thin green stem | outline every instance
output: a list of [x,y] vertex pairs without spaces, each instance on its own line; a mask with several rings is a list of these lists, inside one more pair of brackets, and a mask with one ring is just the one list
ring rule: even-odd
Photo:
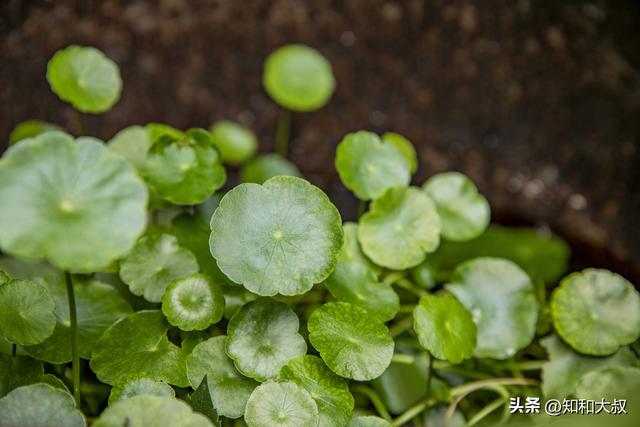
[[415,362],[415,357],[409,354],[395,353],[392,357],[392,362],[400,363],[405,364],[414,364]]
[[434,363],[434,369],[442,371],[450,372],[464,377],[473,379],[480,380],[492,378],[492,376],[485,373],[467,369],[463,367],[453,365],[448,362],[435,360]]
[[428,399],[429,398],[431,390],[432,379],[433,375],[433,369],[434,359],[433,355],[429,352],[427,351],[429,357],[429,361],[428,365],[426,391],[425,395]]
[[76,131],[79,137],[85,135],[84,117],[82,113],[77,110],[73,110],[75,111]]
[[403,425],[418,415],[431,406],[436,402],[431,399],[429,399],[413,406],[408,409],[402,414],[395,419],[391,422],[392,427],[398,427]]
[[534,361],[529,361],[513,362],[510,366],[521,371],[541,370],[548,361],[546,360],[532,360]]
[[400,311],[399,309],[398,313],[407,314],[413,313],[414,310],[416,306],[415,304],[405,304],[400,306]]
[[383,279],[383,283],[386,285],[391,286],[404,277],[405,273],[403,272],[398,271],[396,272],[391,272],[386,275]]
[[12,347],[11,353],[12,357],[16,357],[17,351],[17,345],[18,344],[14,343],[13,342]]
[[292,117],[290,111],[282,109],[279,114],[276,131],[275,151],[279,154],[286,158],[288,157],[288,148],[290,136],[291,122]]
[[406,290],[414,294],[419,298],[428,295],[428,292],[415,286],[412,282],[407,279],[403,277],[394,282],[394,285]]
[[482,409],[475,414],[465,425],[465,427],[472,427],[490,414],[501,406],[506,402],[505,398],[499,397],[487,405]]
[[392,418],[381,399],[374,390],[370,388],[363,385],[354,385],[351,387],[351,391],[359,393],[367,397],[381,417],[390,422]]
[[79,340],[77,318],[76,304],[73,286],[73,279],[71,273],[65,271],[65,281],[68,300],[70,321],[71,348],[72,352],[72,365],[73,393],[74,399],[78,408],[80,408],[80,369],[79,346]]
[[400,321],[394,325],[389,329],[389,335],[394,338],[411,328],[413,324],[413,320],[412,316],[408,316]]

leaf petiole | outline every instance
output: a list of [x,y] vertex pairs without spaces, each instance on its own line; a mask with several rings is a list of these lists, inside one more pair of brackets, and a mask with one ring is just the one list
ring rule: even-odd
[[355,385],[351,387],[351,391],[359,393],[367,397],[381,417],[390,422],[392,419],[384,404],[376,392],[372,389],[363,385]]
[[73,393],[74,399],[78,408],[80,408],[80,369],[79,346],[79,341],[76,304],[73,286],[73,279],[71,273],[65,270],[65,281],[68,300],[70,321],[71,351],[72,349],[72,365]]
[[276,131],[275,150],[276,152],[286,158],[288,158],[288,148],[290,136],[291,122],[291,112],[285,109],[281,109],[280,112],[277,123]]

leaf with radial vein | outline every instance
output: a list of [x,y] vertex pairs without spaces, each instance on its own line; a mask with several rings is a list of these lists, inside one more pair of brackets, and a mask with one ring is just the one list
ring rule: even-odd
[[[167,337],[167,332],[170,326],[159,310],[148,310],[134,313],[116,323],[106,330],[95,346],[90,363],[91,368],[102,382],[113,385],[125,381],[132,375],[141,375],[181,387],[189,385],[186,375],[185,361],[186,355],[183,350],[171,343]],[[119,357],[112,357],[117,353]]]
[[547,350],[548,358],[542,369],[542,390],[546,398],[562,399],[574,394],[581,378],[586,374],[597,370],[601,368],[618,366],[623,367],[640,367],[639,362],[629,347],[623,347],[611,356],[603,357],[590,356],[577,353],[570,346],[566,344],[556,335],[551,335],[540,340],[543,347]]
[[640,294],[631,283],[619,275],[606,270],[596,269],[587,269],[580,272],[573,273],[563,279],[552,295],[551,304],[551,311],[555,328],[559,335],[576,350],[582,353],[598,356],[613,354],[620,347],[633,342],[640,338]]
[[115,63],[96,48],[71,45],[64,49],[57,51],[48,63],[47,70],[47,79],[52,89],[62,100],[70,103],[79,111],[91,113],[100,113],[110,110],[120,97],[122,89],[122,82],[118,67]]
[[255,381],[240,374],[235,367],[233,362],[225,352],[225,346],[226,336],[216,336],[198,344],[187,358],[186,362],[188,378],[192,388],[197,389],[205,377],[207,378],[208,388],[213,406],[220,415],[234,419],[243,416],[247,400],[257,385]]
[[[89,359],[96,343],[106,329],[114,323],[130,314],[132,310],[128,302],[111,286],[96,280],[86,279],[75,277],[74,282],[79,340],[79,353],[82,358]],[[55,312],[56,322],[53,334],[42,343],[32,346],[26,347],[26,351],[32,356],[45,361],[58,364],[66,363],[72,360],[72,355],[70,345],[71,333],[68,300],[64,283],[60,281],[56,283],[46,283],[47,288],[55,300]]]
[[177,240],[174,236],[165,234],[151,234],[140,239],[133,249],[122,261],[120,265],[120,277],[129,287],[133,294],[141,296],[151,302],[161,302],[166,288],[172,281],[198,272],[199,267],[195,256],[189,251],[179,246]]
[[162,310],[170,323],[184,331],[203,330],[222,319],[225,304],[223,292],[220,286],[212,281],[208,276],[201,274],[194,274],[181,279],[177,279],[170,283],[166,290],[162,300]]
[[435,251],[440,243],[441,222],[434,205],[430,198],[422,191],[414,187],[407,188],[391,188],[380,197],[372,202],[369,212],[361,216],[358,235],[364,253],[378,265],[392,269],[400,270],[414,267],[424,260],[427,253]]
[[583,399],[599,401],[603,399],[610,402],[616,399],[621,399],[634,400],[640,390],[640,369],[631,367],[607,366],[594,371],[589,372],[581,377],[577,384],[575,396],[579,399]]
[[76,142],[69,135],[53,130],[10,147],[0,161],[0,224],[0,248],[7,253],[33,259],[45,259],[63,269],[80,272],[93,272],[101,270],[130,250],[146,224],[147,189],[130,162],[110,151],[99,141],[92,138],[79,138]]
[[282,367],[290,360],[306,353],[307,348],[305,340],[299,333],[299,320],[297,316],[286,304],[265,298],[245,304],[235,316],[230,321],[227,329],[226,352],[233,359],[238,370],[245,375],[260,381],[277,377]]
[[242,169],[240,175],[241,182],[246,183],[251,183],[262,184],[273,177],[280,176],[288,176],[301,177],[302,175],[296,166],[287,159],[276,153],[270,153],[268,154],[260,155],[246,164]]
[[410,165],[407,161],[405,155],[393,144],[381,140],[379,136],[372,132],[363,131],[347,134],[338,145],[336,156],[335,165],[341,180],[347,188],[353,192],[360,200],[369,200],[378,198],[389,189],[393,187],[405,187],[409,185],[410,179]]
[[305,388],[316,402],[318,407],[319,419],[318,427],[343,427],[349,422],[354,406],[354,399],[350,392],[346,381],[332,372],[319,357],[308,355],[303,355],[288,362],[281,370],[279,379],[291,381]]
[[445,286],[471,313],[477,328],[477,342],[474,357],[488,357],[501,360],[511,357],[518,351],[531,343],[535,335],[535,330],[538,313],[538,306],[533,285],[528,275],[515,264],[508,260],[496,258],[477,258],[458,265],[451,278],[451,282]]
[[388,144],[394,146],[403,156],[408,166],[410,173],[412,174],[416,172],[418,165],[417,154],[413,145],[407,138],[397,133],[392,132],[388,132],[382,135],[382,140],[384,144]]
[[173,388],[163,381],[159,381],[139,375],[134,375],[127,379],[114,385],[111,390],[108,401],[109,405],[112,405],[118,401],[130,398],[134,396],[145,395],[175,397],[175,392]]
[[261,385],[254,390],[247,403],[245,421],[249,427],[288,427],[317,426],[319,421],[318,409],[317,405],[308,392],[302,387],[293,382],[286,381],[282,382],[274,382],[270,381]]
[[211,220],[210,248],[221,270],[235,282],[243,284],[249,291],[265,296],[271,296],[279,293],[285,295],[298,295],[306,292],[329,275],[335,266],[343,240],[342,226],[339,212],[322,191],[305,180],[293,177],[275,177],[262,184],[242,184],[225,194]]
[[83,415],[76,407],[72,396],[64,391],[47,384],[39,383],[16,388],[0,400],[0,427],[49,427],[53,426],[60,427],[85,427],[86,423]]
[[107,408],[94,423],[92,427],[155,426],[188,427],[213,427],[212,423],[204,415],[194,412],[188,404],[180,400],[164,396],[157,396],[141,395],[122,400]]
[[365,265],[358,262],[339,262],[333,272],[325,282],[325,286],[338,301],[348,302],[363,308],[383,322],[391,320],[401,308],[399,298],[391,286],[378,281],[374,272],[368,269]]
[[421,345],[437,358],[446,360],[457,365],[463,360],[472,357],[476,344],[476,327],[468,310],[454,297],[448,294],[430,295],[422,297],[413,312],[414,322],[414,329]]
[[41,343],[54,332],[56,318],[54,313],[55,303],[54,299],[44,286],[27,280],[15,279],[3,283],[0,276],[0,334],[13,343],[23,345],[31,345]]
[[15,388],[39,382],[44,374],[42,363],[29,357],[21,356],[12,356],[0,353],[0,399]]
[[445,239],[453,241],[466,241],[478,237],[486,230],[490,220],[490,206],[485,197],[480,194],[472,181],[463,174],[456,172],[446,172],[432,176],[422,187],[435,203],[439,215],[442,221],[442,235]]
[[334,372],[343,377],[360,381],[367,381],[379,377],[390,364],[394,349],[394,340],[389,336],[387,327],[375,317],[362,308],[345,302],[334,302],[325,304],[313,312],[308,320],[309,339],[329,368]]
[[148,154],[142,172],[151,189],[163,199],[178,205],[192,205],[202,202],[210,196],[226,182],[226,171],[222,165],[219,152],[212,144],[209,133],[202,129],[189,129],[179,139],[165,134],[153,142]]

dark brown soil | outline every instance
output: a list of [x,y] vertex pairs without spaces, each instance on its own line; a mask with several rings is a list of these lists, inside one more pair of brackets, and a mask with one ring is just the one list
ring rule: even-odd
[[87,118],[88,132],[105,139],[129,124],[162,121],[182,128],[207,125],[220,118],[237,119],[257,131],[263,151],[271,150],[277,110],[261,88],[261,65],[267,53],[283,43],[303,42],[320,49],[333,63],[339,87],[330,104],[319,112],[295,116],[291,157],[309,179],[326,189],[348,218],[355,216],[356,201],[342,186],[333,168],[335,146],[346,132],[365,128],[377,131],[395,130],[409,137],[419,149],[421,166],[414,181],[419,184],[432,173],[455,168],[470,174],[492,203],[495,220],[507,223],[546,224],[569,239],[577,249],[576,268],[584,264],[613,267],[640,284],[640,35],[640,12],[635,1],[429,0],[386,1],[380,0],[331,0],[224,1],[220,0],[94,1],[2,1],[0,8],[0,133],[3,145],[12,127],[21,120],[37,117],[73,128],[73,113],[49,91],[44,77],[46,62],[53,52],[71,43],[97,46],[120,64],[125,84],[122,100],[109,114]]

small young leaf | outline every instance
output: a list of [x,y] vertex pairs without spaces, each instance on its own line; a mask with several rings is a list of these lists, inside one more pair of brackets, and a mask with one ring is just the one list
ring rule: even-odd
[[562,399],[575,394],[576,388],[581,378],[586,374],[597,370],[601,368],[618,366],[623,367],[640,367],[639,363],[634,354],[628,347],[623,347],[611,356],[605,357],[598,357],[583,355],[575,352],[556,335],[551,335],[540,340],[541,345],[547,350],[549,361],[545,363],[542,372],[542,389],[544,396],[548,399]]
[[307,427],[317,426],[319,421],[318,408],[311,396],[304,388],[293,382],[274,382],[270,381],[257,387],[251,395],[247,403],[245,418],[248,427]]
[[434,175],[422,187],[435,203],[439,215],[442,221],[442,235],[445,239],[453,241],[465,241],[473,239],[481,235],[486,229],[490,220],[490,206],[486,199],[480,194],[472,181],[463,174],[456,172],[447,172]]
[[338,145],[335,164],[340,177],[345,186],[354,193],[360,200],[369,200],[378,198],[389,189],[393,187],[406,187],[410,181],[410,167],[404,155],[394,144],[382,141],[379,136],[374,133],[366,131],[360,131],[353,133],[347,134]]
[[94,423],[92,427],[114,427],[161,426],[184,427],[213,427],[211,421],[201,414],[193,412],[190,406],[184,402],[174,398],[162,396],[139,395],[117,402],[106,409]]
[[347,427],[391,427],[390,423],[383,419],[375,416],[358,416],[353,418]]
[[196,346],[186,360],[188,378],[191,385],[195,390],[206,378],[208,385],[208,391],[213,406],[220,415],[230,418],[239,418],[244,414],[246,402],[258,383],[240,374],[236,369],[232,360],[225,354],[225,346],[226,336],[216,336],[201,343]]
[[349,263],[350,262],[357,262],[362,264],[375,273],[377,278],[383,269],[371,261],[362,251],[358,238],[358,231],[359,227],[357,223],[351,222],[346,222],[343,224],[344,242],[339,257],[339,262]]
[[263,381],[277,377],[282,367],[290,360],[306,353],[307,347],[304,338],[298,333],[299,325],[299,320],[297,316],[286,304],[265,298],[245,304],[229,323],[227,331],[226,352],[233,359],[238,370],[245,375],[259,381]]
[[85,427],[86,423],[83,415],[75,406],[73,398],[67,392],[43,383],[38,383],[16,388],[0,400],[0,427],[48,427],[52,426],[61,427]]
[[162,299],[162,310],[171,324],[185,331],[198,330],[203,330],[222,319],[224,311],[224,297],[222,289],[207,276],[200,274],[194,274],[181,279],[177,279],[170,283],[165,292]]
[[348,302],[363,308],[383,322],[391,320],[401,308],[399,298],[392,287],[378,281],[374,272],[368,269],[365,265],[358,262],[339,262],[333,272],[324,283],[329,292],[339,301]]
[[61,128],[53,124],[38,120],[27,120],[18,124],[12,131],[9,138],[9,146],[25,139],[32,138],[49,131],[58,130]]
[[210,196],[226,182],[226,172],[221,163],[220,154],[211,142],[209,133],[201,129],[190,129],[184,133],[181,138],[175,138],[165,135],[154,141],[148,153],[142,172],[150,187],[161,198],[175,204],[182,205],[192,205],[202,202]]
[[327,103],[335,88],[335,81],[330,62],[316,50],[307,46],[298,44],[284,46],[271,53],[264,64],[263,85],[268,94],[279,104],[289,110],[304,112],[317,110]]
[[414,323],[414,329],[421,345],[437,358],[446,360],[452,363],[457,364],[473,355],[476,345],[476,327],[468,310],[455,298],[447,293],[440,295],[429,295],[421,298],[419,303],[413,311]]
[[191,406],[193,410],[204,415],[216,426],[220,426],[220,422],[219,415],[214,406],[208,385],[207,377],[205,376],[195,391],[188,396],[186,400]]
[[161,302],[166,288],[172,281],[189,275],[198,272],[199,268],[195,256],[189,251],[179,246],[176,237],[165,234],[151,234],[140,239],[129,254],[122,261],[120,267],[120,277],[129,287],[133,294],[141,296],[151,302]]
[[[111,286],[95,280],[75,278],[74,283],[74,289],[77,313],[80,357],[89,359],[97,341],[105,330],[115,322],[131,313],[132,309],[128,302]],[[71,333],[68,300],[65,285],[63,281],[47,282],[46,287],[55,300],[55,314],[56,322],[53,334],[42,343],[24,348],[28,353],[38,359],[57,364],[66,363],[72,361],[72,354],[70,346]]]
[[598,356],[613,354],[620,347],[633,342],[640,338],[640,295],[633,285],[621,276],[607,270],[587,269],[580,272],[575,272],[564,278],[554,292],[551,301],[551,310],[555,328],[559,335],[576,350],[582,353]]
[[210,129],[212,142],[217,147],[221,154],[223,162],[232,165],[239,165],[244,163],[250,159],[255,153],[257,149],[257,140],[254,134],[248,129],[234,122],[222,120],[216,123]]
[[163,381],[157,381],[143,376],[135,375],[127,379],[114,385],[111,390],[108,401],[109,405],[112,405],[118,401],[130,398],[139,395],[145,395],[175,397],[175,393],[174,389]]
[[[99,271],[130,250],[146,224],[147,189],[131,164],[120,156],[109,151],[97,140],[85,138],[75,141],[68,135],[54,130],[12,146],[0,161],[0,224],[0,245],[4,252],[33,259],[46,259],[65,270],[88,272]],[[25,192],[25,183],[29,183],[29,189]]]
[[40,343],[50,336],[54,331],[56,320],[54,312],[55,306],[55,301],[45,287],[30,281],[17,279],[3,283],[0,277],[0,334],[12,342],[21,345],[31,345]]
[[143,168],[146,161],[147,153],[152,144],[148,130],[144,127],[135,125],[123,129],[113,136],[107,143],[108,148],[112,151],[119,154],[127,159],[139,170]]
[[634,400],[640,390],[640,368],[613,366],[606,366],[587,373],[581,377],[576,386],[575,396],[579,399],[583,399],[599,401],[603,399],[610,402],[616,399],[621,399]]
[[265,296],[302,294],[311,289],[313,285],[326,279],[335,266],[343,240],[342,226],[339,212],[323,192],[303,179],[292,177],[274,177],[262,185],[241,184],[226,194],[211,219],[210,249],[221,270],[235,282],[243,284],[249,291]]
[[401,135],[397,133],[392,132],[388,132],[382,135],[382,139],[383,143],[392,145],[402,154],[406,161],[410,172],[412,174],[416,172],[418,166],[417,155],[415,149],[413,145],[408,139]]
[[72,45],[58,51],[49,61],[47,69],[47,79],[53,91],[63,100],[73,105],[79,111],[91,113],[100,113],[110,110],[120,97],[122,89],[122,82],[118,66],[100,51],[92,47],[84,47]]
[[362,308],[345,302],[334,302],[325,304],[313,312],[308,320],[309,339],[329,368],[337,374],[343,377],[360,381],[367,381],[380,376],[389,365],[393,356],[394,344],[393,339],[389,336],[387,327],[374,316]]
[[[91,368],[96,374],[99,380],[108,384],[115,384],[124,382],[133,375],[140,375],[181,387],[189,385],[186,375],[186,355],[181,349],[170,342],[166,335],[170,325],[166,321],[159,310],[149,310],[134,313],[114,324],[106,330],[96,344],[90,363]],[[117,353],[119,357],[112,357]]]
[[251,183],[262,184],[273,177],[280,176],[287,176],[302,177],[301,173],[295,165],[280,155],[275,153],[260,155],[245,165],[241,171],[240,176],[241,183]]
[[282,369],[280,373],[280,379],[294,382],[307,390],[315,401],[318,407],[319,419],[318,427],[344,427],[350,420],[354,405],[354,399],[350,392],[346,381],[332,372],[319,357],[308,355],[304,355],[289,361]]
[[501,360],[511,357],[519,350],[530,344],[534,337],[538,311],[538,306],[533,285],[528,275],[515,264],[507,260],[495,258],[477,258],[458,265],[445,289],[453,293],[471,313],[477,328],[477,342],[474,357],[488,357]]
[[436,250],[440,242],[441,223],[434,204],[426,194],[417,188],[391,188],[379,198],[373,201],[369,212],[362,216],[358,232],[360,243],[365,254],[377,264],[392,269],[401,270],[416,266],[424,260],[426,253]]
[[21,356],[12,356],[0,353],[0,398],[1,398],[16,388],[27,385],[39,382],[44,375],[43,364],[29,357]]

